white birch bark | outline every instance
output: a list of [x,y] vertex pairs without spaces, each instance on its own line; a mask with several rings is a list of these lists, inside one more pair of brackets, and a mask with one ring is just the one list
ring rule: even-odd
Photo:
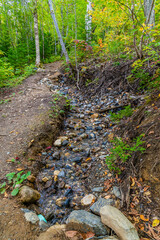
[[38,24],[38,20],[37,7],[37,0],[36,0],[34,6],[34,10],[33,14],[34,18],[34,27],[35,39],[36,55],[36,66],[39,67],[40,65],[40,53],[39,38]]
[[59,29],[55,14],[53,8],[52,4],[52,0],[48,0],[49,8],[50,8],[51,16],[53,20],[56,30],[60,43],[60,44],[62,48],[62,50],[65,56],[66,60],[66,62],[69,62],[69,58],[65,45],[63,41],[62,36]]
[[85,19],[86,25],[86,40],[87,42],[91,41],[91,37],[92,23],[92,17],[89,13],[89,11],[92,11],[92,4],[91,6],[92,2],[89,0],[87,0],[88,4],[87,5],[87,10]]
[[144,0],[144,9],[146,20],[146,24],[150,26],[151,26],[151,29],[155,24],[155,9],[154,11],[155,0]]

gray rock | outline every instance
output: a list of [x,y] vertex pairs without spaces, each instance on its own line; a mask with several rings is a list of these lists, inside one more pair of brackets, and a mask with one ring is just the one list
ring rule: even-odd
[[119,187],[115,186],[113,186],[113,193],[117,198],[121,198],[121,195]]
[[60,158],[60,153],[58,152],[54,152],[52,156],[53,158],[54,159],[59,160]]
[[132,224],[117,208],[110,206],[105,206],[100,209],[101,220],[104,224],[112,229],[121,240],[139,240],[139,237],[135,228]]
[[39,226],[42,231],[44,231],[49,228],[49,226],[45,221],[41,220],[40,222],[39,220]]
[[66,228],[68,229],[66,230],[74,230],[82,232],[94,232],[96,236],[105,235],[107,234],[107,230],[106,226],[103,225],[99,217],[93,214],[83,210],[76,210],[72,212],[66,222],[67,224]]
[[76,157],[72,159],[71,160],[71,161],[77,163],[81,162],[83,158],[81,157]]
[[33,203],[40,199],[40,193],[38,191],[31,188],[27,186],[22,186],[20,189],[19,196],[20,194],[21,200],[23,203]]
[[54,146],[59,147],[61,147],[62,143],[62,140],[61,139],[57,139],[54,143]]
[[27,212],[24,214],[26,221],[33,223],[31,224],[36,224],[39,220],[38,216],[34,213],[30,211],[31,212]]
[[94,192],[103,192],[104,188],[105,187],[96,187],[91,190]]
[[107,205],[114,205],[114,200],[113,199],[109,199],[99,198],[98,201],[95,202],[90,208],[90,209],[94,214],[99,215],[100,215],[100,209],[103,207]]
[[61,173],[58,174],[58,177],[65,177],[65,172],[63,170],[59,172]]

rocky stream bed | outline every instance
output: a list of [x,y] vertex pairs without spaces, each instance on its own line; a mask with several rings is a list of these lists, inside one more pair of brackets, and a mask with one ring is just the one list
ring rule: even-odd
[[[113,125],[109,123],[109,113],[98,113],[98,109],[117,106],[127,101],[128,95],[118,92],[112,92],[112,95],[104,96],[100,98],[94,97],[88,99],[80,94],[76,87],[68,87],[65,83],[65,78],[60,81],[58,85],[53,85],[49,79],[45,78],[42,82],[48,85],[53,93],[53,100],[58,101],[58,98],[54,99],[54,93],[66,96],[70,101],[71,109],[68,113],[64,121],[64,125],[60,135],[52,146],[48,146],[46,150],[41,153],[41,160],[44,165],[37,177],[31,176],[27,179],[31,182],[35,182],[36,187],[40,195],[36,193],[34,198],[39,199],[37,205],[31,204],[28,209],[22,209],[27,220],[33,223],[39,221],[40,228],[44,231],[50,226],[54,225],[67,223],[67,230],[75,230],[81,232],[93,232],[92,240],[97,236],[104,236],[104,239],[112,239],[106,236],[114,234],[109,227],[116,232],[120,223],[118,235],[121,239],[139,239],[135,229],[131,224],[119,210],[121,199],[121,193],[116,180],[111,184],[113,176],[107,169],[106,160],[106,156],[109,152],[110,141],[113,137],[111,133]],[[109,212],[108,217],[113,218],[109,220],[114,226],[109,223],[105,225],[105,219],[103,224],[100,219],[100,208],[109,206]],[[29,189],[24,186],[20,192],[22,199]],[[38,239],[50,239],[42,234]],[[122,225],[120,221],[124,221]],[[82,239],[78,237],[74,239]]]

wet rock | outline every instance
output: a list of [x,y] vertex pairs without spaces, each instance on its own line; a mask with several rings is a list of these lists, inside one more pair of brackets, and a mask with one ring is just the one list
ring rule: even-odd
[[120,188],[116,186],[113,186],[113,191],[112,191],[114,195],[118,198],[121,198]]
[[56,201],[56,205],[60,207],[62,207],[63,206],[65,201],[66,201],[66,197],[62,197],[64,198],[58,198]]
[[22,186],[19,193],[21,201],[24,203],[33,203],[40,199],[40,193],[38,191],[31,188],[27,186]]
[[49,229],[49,226],[45,221],[41,220],[40,222],[39,220],[39,226],[42,231],[45,231],[48,227]]
[[57,176],[61,173],[60,172],[59,170],[55,170],[53,175],[56,176]]
[[74,157],[76,158],[72,158],[71,161],[77,163],[81,162],[83,158],[81,157]]
[[100,213],[101,217],[101,221],[107,226],[111,228],[121,240],[139,240],[139,238],[137,232],[135,228],[131,223],[117,208],[110,206],[105,206],[101,208]]
[[81,201],[82,206],[88,206],[92,204],[94,201],[95,203],[96,197],[92,194],[88,194],[90,195],[86,195]]
[[64,178],[65,176],[65,172],[63,170],[59,172],[58,177],[60,177]]
[[65,146],[69,144],[69,141],[67,140],[65,140],[62,142],[62,146]]
[[84,133],[79,136],[83,139],[85,139],[89,136],[85,133]]
[[73,211],[70,215],[66,222],[67,224],[66,229],[69,230],[74,230],[82,232],[92,232],[96,234],[98,236],[102,235],[106,235],[107,233],[107,229],[101,222],[99,217],[95,215],[90,213],[83,210],[76,210],[78,211]]
[[49,179],[50,178],[45,177],[41,179],[43,180],[42,181],[46,183]]
[[60,158],[60,153],[59,152],[55,152],[56,153],[53,153],[52,157],[54,158],[52,159],[59,160]]
[[114,205],[114,200],[110,199],[99,198],[98,201],[95,202],[90,208],[90,209],[94,214],[99,215],[100,215],[100,209],[105,206],[108,205]]
[[27,221],[33,223],[31,224],[36,224],[39,220],[38,216],[34,213],[30,211],[28,213],[27,211],[24,215],[24,216],[26,220]]
[[103,192],[104,188],[105,187],[96,187],[92,189],[92,192]]

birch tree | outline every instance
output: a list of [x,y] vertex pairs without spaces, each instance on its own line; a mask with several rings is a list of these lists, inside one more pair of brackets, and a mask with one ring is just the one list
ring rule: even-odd
[[37,6],[37,0],[35,0],[34,7],[33,15],[34,17],[34,27],[35,39],[36,55],[36,66],[39,67],[40,65],[40,52],[39,37],[38,25],[38,21]]
[[59,29],[57,20],[56,19],[55,13],[52,5],[52,0],[48,0],[48,2],[50,10],[51,16],[53,20],[55,27],[60,43],[60,44],[62,48],[62,50],[65,56],[66,60],[66,62],[69,62],[69,58],[65,45],[63,41],[62,36]]
[[146,24],[150,26],[152,28],[155,24],[155,9],[154,11],[155,0],[144,0],[144,9],[146,20]]
[[91,6],[92,2],[89,0],[87,0],[88,4],[87,5],[87,10],[85,19],[86,23],[86,40],[87,42],[91,41],[91,37],[92,23],[92,17],[90,13],[88,12],[92,11],[92,4]]

